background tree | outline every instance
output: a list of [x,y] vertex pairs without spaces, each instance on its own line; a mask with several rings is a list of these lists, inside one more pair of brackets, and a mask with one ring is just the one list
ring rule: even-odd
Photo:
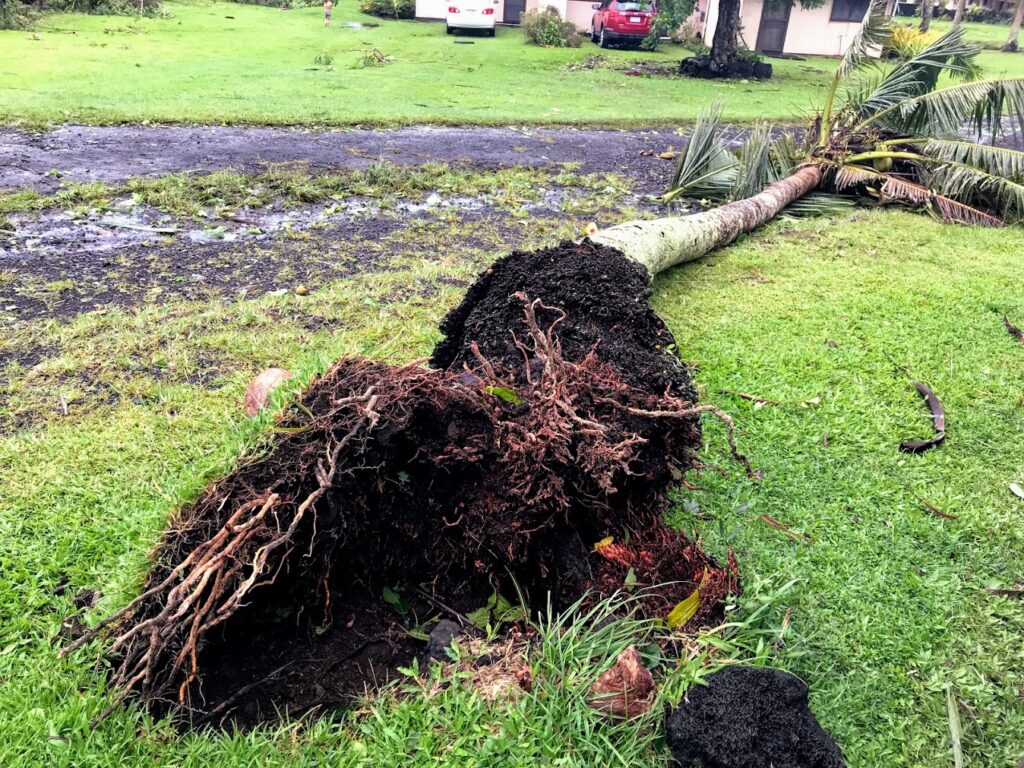
[[922,33],[928,31],[933,14],[933,0],[922,0],[922,16],[919,28]]
[[954,27],[959,27],[963,21],[966,9],[966,0],[958,0],[953,22]]
[[1018,50],[1018,40],[1022,23],[1024,20],[1024,0],[1017,0],[1014,9],[1013,17],[1007,41],[1002,47],[1002,51],[1015,52]]

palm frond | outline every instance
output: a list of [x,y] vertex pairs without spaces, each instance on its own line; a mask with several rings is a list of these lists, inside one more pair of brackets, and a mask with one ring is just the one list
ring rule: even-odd
[[881,177],[881,174],[875,170],[856,165],[847,165],[839,168],[835,174],[833,184],[836,190],[841,192],[854,187],[878,181]]
[[858,205],[858,201],[854,198],[825,192],[815,191],[790,203],[781,214],[799,218],[817,216],[828,216],[845,214]]
[[757,194],[770,184],[778,180],[779,176],[773,159],[770,127],[763,123],[755,126],[749,135],[741,156],[740,164],[731,190],[730,199],[735,200],[746,198]]
[[980,72],[975,60],[980,49],[963,41],[961,28],[954,28],[908,59],[899,63],[873,84],[873,90],[854,96],[862,126],[871,123],[878,115],[887,113],[914,99],[934,92],[940,75],[944,72],[969,82],[974,80]]
[[980,204],[997,213],[1004,221],[1015,222],[1024,221],[1024,184],[970,165],[951,163],[930,170],[925,184],[937,194],[970,204]]
[[975,143],[970,141],[957,139],[928,139],[922,143],[920,151],[924,155],[945,162],[968,165],[1012,180],[1024,180],[1024,151]]
[[878,55],[890,42],[892,34],[891,20],[886,13],[887,0],[872,0],[865,15],[861,26],[849,44],[838,69],[838,77],[845,77],[864,63]]
[[722,100],[718,100],[700,111],[686,147],[679,158],[666,197],[671,198],[683,192],[708,195],[727,194],[735,176],[736,158],[724,148],[720,136],[720,127],[723,105]]
[[905,135],[954,137],[966,125],[972,126],[979,137],[987,130],[997,137],[1004,129],[1003,122],[1007,118],[1015,120],[1024,131],[1024,77],[972,81],[893,100],[889,106],[877,110],[865,119],[858,128],[874,124]]
[[930,210],[947,223],[969,224],[993,227],[1003,226],[1004,221],[977,208],[937,192],[924,185],[913,182],[894,175],[882,174],[885,179],[880,191],[880,202],[899,201],[906,202],[916,207],[922,207]]

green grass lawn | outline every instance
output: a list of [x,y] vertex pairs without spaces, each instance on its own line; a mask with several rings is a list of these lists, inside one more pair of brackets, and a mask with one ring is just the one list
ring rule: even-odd
[[[853,768],[953,766],[945,691],[950,687],[959,710],[967,766],[1013,768],[1024,751],[1024,601],[987,594],[985,589],[1024,583],[1024,504],[1008,491],[1009,482],[1024,482],[1024,350],[1002,327],[1002,314],[1024,324],[1020,236],[1002,231],[952,227],[898,212],[858,212],[842,220],[781,221],[714,256],[657,278],[654,305],[675,332],[683,357],[697,366],[701,394],[736,416],[741,444],[765,479],[749,481],[727,461],[719,428],[709,422],[705,460],[728,470],[693,477],[703,490],[681,493],[672,517],[720,556],[734,547],[743,571],[748,610],[792,581],[759,627],[771,631],[789,608],[789,632],[774,650],[774,634],[738,649],[806,677],[819,718],[843,746]],[[439,318],[462,294],[449,280],[470,278],[503,248],[490,244],[453,249],[462,236],[444,233],[433,233],[453,246],[393,260],[387,270],[318,285],[309,297],[275,296],[233,302],[173,302],[132,312],[114,310],[87,314],[65,324],[42,320],[9,336],[8,350],[29,342],[43,351],[38,361],[7,369],[19,397],[48,402],[52,416],[0,439],[0,764],[34,766],[429,766],[666,766],[652,720],[635,727],[604,728],[581,701],[590,669],[556,643],[535,663],[542,678],[566,666],[566,682],[508,706],[490,706],[459,686],[430,698],[388,695],[343,717],[236,734],[195,734],[181,738],[135,709],[121,710],[94,731],[86,725],[109,701],[94,667],[98,648],[59,661],[57,631],[79,588],[103,590],[96,616],[126,602],[137,588],[149,551],[174,508],[225,467],[262,427],[241,417],[241,394],[253,370],[276,363],[312,373],[344,353],[406,361],[430,352]],[[949,438],[943,446],[918,457],[899,453],[900,440],[929,435],[932,424],[910,380],[927,381],[946,405]],[[108,382],[120,397],[59,413],[57,397],[80,374]],[[203,358],[220,361],[213,379],[192,375]],[[763,521],[762,514],[811,539],[793,540]],[[780,403],[758,409],[738,392],[751,393]],[[926,510],[914,494],[957,519],[944,519]],[[566,219],[568,229],[533,238],[549,241],[583,223]],[[62,575],[71,580],[67,595],[52,595]],[[692,667],[668,677],[675,689]]]
[[[339,5],[331,29],[323,29],[319,7],[286,11],[241,4],[167,2],[168,19],[48,14],[34,31],[0,31],[0,120],[37,125],[58,122],[110,123],[150,121],[167,122],[351,125],[417,123],[582,123],[629,126],[672,124],[694,118],[700,107],[716,97],[724,99],[726,121],[800,121],[818,106],[834,60],[811,56],[805,61],[771,60],[777,76],[770,82],[710,82],[680,79],[628,77],[608,66],[575,69],[571,66],[600,53],[611,65],[638,59],[671,63],[691,54],[673,45],[653,53],[599,49],[587,41],[581,49],[546,49],[525,44],[519,29],[499,28],[496,39],[446,37],[442,24],[380,20],[355,12],[352,2]],[[1024,56],[986,51],[980,59],[993,75],[1024,73]],[[1005,26],[968,24],[969,36],[988,45],[1006,31]],[[395,61],[381,66],[363,66],[364,55],[376,48]],[[377,28],[351,29],[344,25],[351,21],[380,23]]]

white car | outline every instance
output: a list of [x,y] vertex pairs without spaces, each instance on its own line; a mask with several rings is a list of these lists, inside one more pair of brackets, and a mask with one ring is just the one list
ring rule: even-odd
[[452,34],[456,30],[486,30],[489,36],[493,37],[495,33],[496,14],[499,0],[448,0],[446,19],[446,34]]

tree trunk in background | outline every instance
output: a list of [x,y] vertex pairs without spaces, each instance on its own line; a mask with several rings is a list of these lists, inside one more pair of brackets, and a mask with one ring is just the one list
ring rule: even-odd
[[720,69],[727,66],[733,62],[736,56],[740,25],[740,0],[720,0],[718,7],[717,22],[710,54],[712,68]]
[[932,17],[933,0],[922,0],[922,16],[919,28],[921,32],[927,32],[929,28]]
[[954,29],[962,24],[964,18],[966,7],[966,0],[959,0],[957,6],[953,22]]
[[1018,40],[1022,23],[1024,20],[1024,0],[1017,0],[1008,38],[1006,43],[1002,48],[1003,51],[1014,52],[1018,50]]
[[768,187],[756,195],[690,216],[628,222],[598,232],[591,238],[593,242],[618,249],[627,257],[645,266],[652,276],[673,266],[697,259],[717,248],[728,244],[742,234],[758,228],[779,214],[786,206],[815,189],[823,176],[818,165],[809,165],[801,168],[788,177]]

